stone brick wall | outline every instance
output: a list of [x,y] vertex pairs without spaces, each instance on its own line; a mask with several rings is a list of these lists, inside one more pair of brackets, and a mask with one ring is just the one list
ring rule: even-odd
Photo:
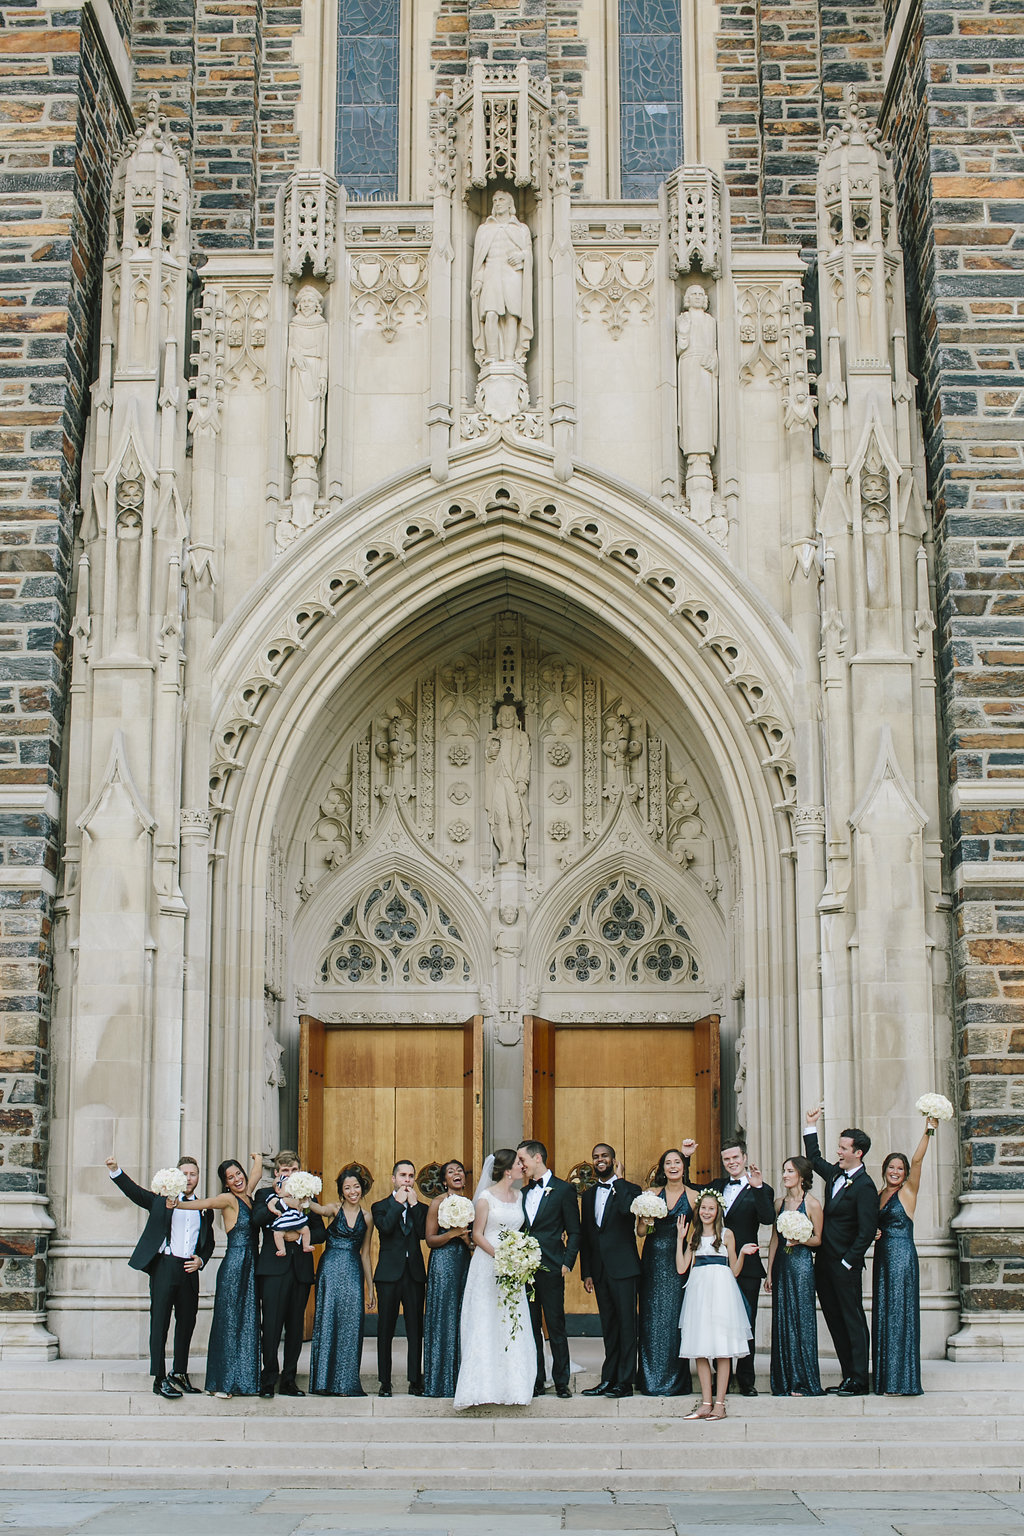
[[[951,796],[949,842],[955,921],[955,1000],[960,1042],[960,1104],[964,1143],[964,1190],[970,1193],[1020,1191],[1024,1172],[1024,672],[1024,278],[1020,248],[1024,203],[1024,20],[1014,0],[979,0],[968,5],[929,0],[913,17],[894,89],[884,107],[883,126],[895,142],[903,233],[920,314],[921,353],[916,362],[923,393],[930,487],[935,513],[943,728]],[[960,1234],[965,1309],[1024,1311],[1024,1240],[1018,1235],[977,1230]]]
[[[4,408],[0,444],[0,1192],[32,1194],[45,1192],[51,909],[59,851],[58,801],[72,535],[88,389],[92,374],[93,322],[105,230],[112,147],[126,131],[88,11],[61,13],[27,4],[7,7],[0,37],[0,221],[5,227],[5,262],[0,279],[0,363]],[[0,1313],[30,1313],[42,1310],[46,1235],[6,1231],[0,1241]]]
[[257,213],[257,145],[264,0],[199,0],[196,17],[196,96],[193,153],[193,234],[195,243],[200,249],[253,248]]
[[302,88],[302,77],[294,56],[294,41],[302,27],[302,6],[296,3],[274,3],[264,0],[262,37],[263,53],[259,85],[258,120],[258,205],[255,243],[261,247],[272,247],[275,198],[279,188],[300,162],[300,144],[297,129],[297,114]]

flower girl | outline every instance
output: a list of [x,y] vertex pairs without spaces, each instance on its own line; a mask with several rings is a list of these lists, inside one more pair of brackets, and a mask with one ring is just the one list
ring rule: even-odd
[[[751,1329],[744,1300],[736,1280],[746,1255],[757,1253],[757,1244],[745,1244],[737,1253],[733,1233],[724,1226],[724,1201],[716,1190],[702,1190],[687,1240],[684,1219],[678,1219],[676,1267],[681,1276],[692,1270],[687,1284],[680,1317],[680,1356],[696,1360],[702,1400],[686,1418],[723,1420],[726,1416],[725,1399],[733,1359],[748,1351]],[[712,1406],[712,1360],[717,1362],[715,1400]]]

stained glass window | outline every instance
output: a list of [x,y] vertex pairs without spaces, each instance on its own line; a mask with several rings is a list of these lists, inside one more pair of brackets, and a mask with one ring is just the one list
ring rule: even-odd
[[620,182],[622,199],[656,199],[661,181],[683,161],[680,0],[619,0],[620,164]]
[[399,0],[338,0],[338,52],[336,130],[336,175],[353,200],[398,198]]

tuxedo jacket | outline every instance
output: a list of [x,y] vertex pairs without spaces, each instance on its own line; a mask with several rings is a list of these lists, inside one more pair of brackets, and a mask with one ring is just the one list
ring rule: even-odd
[[[757,1190],[748,1183],[735,1198],[724,1218],[724,1225],[733,1232],[737,1252],[747,1243],[758,1243],[760,1226],[775,1224],[774,1191],[766,1182]],[[738,1278],[742,1281],[764,1279],[765,1271],[759,1254],[745,1256]],[[728,1179],[724,1176],[710,1180],[700,1186],[689,1183],[687,1166],[686,1184],[689,1189],[698,1190],[708,1188],[724,1194]]]
[[[252,1216],[253,1225],[262,1232],[262,1244],[257,1261],[256,1274],[260,1277],[279,1277],[289,1275],[300,1285],[311,1285],[315,1278],[314,1258],[312,1253],[304,1253],[301,1242],[286,1242],[284,1256],[278,1255],[270,1225],[276,1218],[276,1213],[269,1208],[268,1200],[275,1192],[272,1186],[257,1189],[253,1197]],[[325,1242],[326,1233],[322,1219],[310,1212],[308,1218],[311,1241],[315,1244]]]
[[598,1228],[596,1220],[596,1185],[584,1191],[581,1204],[581,1272],[584,1279],[593,1278],[595,1265],[611,1280],[623,1280],[638,1277],[641,1271],[635,1232],[635,1219],[630,1210],[631,1203],[642,1192],[638,1185],[620,1178],[615,1181],[606,1204],[602,1225]]
[[832,1192],[835,1182],[844,1172],[838,1164],[830,1164],[821,1155],[817,1133],[805,1136],[806,1155],[825,1182],[824,1203],[824,1221],[820,1253],[834,1260],[841,1261],[854,1270],[863,1269],[867,1250],[873,1241],[878,1226],[879,1210],[877,1187],[863,1169],[834,1196]]
[[[421,1246],[425,1234],[427,1207],[421,1200],[409,1209],[390,1196],[373,1204],[371,1208],[379,1239],[378,1261],[374,1274],[375,1282],[398,1282],[407,1266],[411,1278],[418,1283],[425,1283],[426,1275]],[[407,1209],[409,1214],[407,1229],[403,1234],[401,1220],[402,1212]]]
[[[534,1237],[540,1246],[542,1255],[541,1270],[560,1275],[563,1266],[571,1270],[575,1264],[580,1248],[580,1221],[579,1208],[575,1191],[569,1183],[552,1175],[540,1199],[534,1221],[525,1220],[524,1229]],[[523,1191],[524,1215],[527,1192]]]
[[[172,1210],[167,1207],[165,1198],[139,1185],[122,1171],[111,1180],[130,1200],[150,1213],[143,1232],[129,1260],[130,1267],[150,1274],[159,1257],[162,1246],[170,1241]],[[200,1228],[195,1253],[205,1267],[214,1250],[213,1212],[206,1209],[200,1213]]]

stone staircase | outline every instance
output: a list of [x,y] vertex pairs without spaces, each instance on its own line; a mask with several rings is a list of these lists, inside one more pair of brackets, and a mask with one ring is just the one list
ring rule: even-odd
[[[0,1488],[97,1489],[181,1487],[238,1489],[316,1485],[321,1488],[432,1488],[668,1490],[810,1489],[842,1491],[1021,1491],[1024,1465],[1024,1375],[1018,1366],[924,1362],[925,1395],[917,1399],[772,1399],[763,1381],[758,1399],[728,1398],[729,1418],[721,1423],[683,1422],[692,1399],[558,1400],[551,1394],[525,1408],[483,1409],[454,1414],[450,1402],[410,1398],[398,1380],[393,1399],[213,1399],[203,1395],[168,1404],[155,1397],[138,1362],[60,1361],[47,1365],[0,1364]],[[573,1355],[586,1365],[575,1377],[575,1391],[596,1381],[597,1341],[572,1340]],[[366,1371],[363,1385],[374,1394],[377,1380]],[[200,1360],[192,1380],[204,1379]]]

